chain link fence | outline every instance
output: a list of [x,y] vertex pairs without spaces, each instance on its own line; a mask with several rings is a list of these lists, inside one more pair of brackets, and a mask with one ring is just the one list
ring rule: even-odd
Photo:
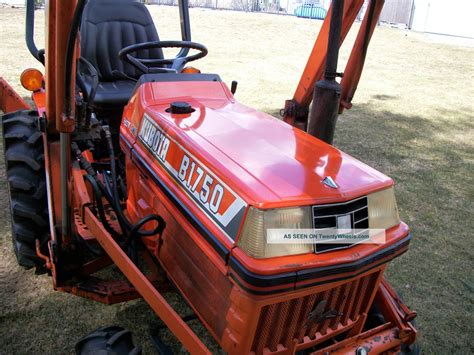
[[[287,15],[297,15],[303,17],[324,18],[328,9],[330,4],[330,0],[189,0],[189,7],[195,7],[215,9],[220,9],[240,11],[269,13]],[[144,3],[149,4],[176,6],[178,5],[178,0],[145,0]]]

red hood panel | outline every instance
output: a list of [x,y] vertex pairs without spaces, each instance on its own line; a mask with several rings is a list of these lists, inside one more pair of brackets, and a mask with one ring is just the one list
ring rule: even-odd
[[[145,109],[165,131],[186,146],[223,180],[251,204],[266,208],[273,207],[344,201],[393,184],[391,179],[333,147],[271,116],[235,102],[227,87],[221,82],[165,82],[163,83],[148,83],[141,86],[139,94]],[[187,101],[196,111],[189,116],[181,115],[173,115],[165,111],[173,101]],[[329,175],[339,187],[335,189],[322,184],[322,180]]]

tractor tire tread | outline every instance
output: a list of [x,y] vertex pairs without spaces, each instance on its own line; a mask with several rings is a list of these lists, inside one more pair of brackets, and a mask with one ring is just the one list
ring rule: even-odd
[[48,226],[48,222],[46,218],[45,218],[40,214],[44,211],[37,211],[21,201],[17,201],[12,203],[12,211],[14,217],[25,218],[30,220],[34,222],[38,227],[44,227]]
[[44,262],[36,254],[36,240],[39,240],[42,253],[48,254],[47,242],[49,241],[49,223],[47,203],[47,195],[42,134],[37,127],[38,117],[37,112],[24,110],[3,115],[2,120],[4,152],[11,212],[12,235],[14,250],[19,264],[28,269],[36,266],[37,272],[44,270]]
[[8,127],[12,125],[22,124],[23,125],[29,127],[34,126],[36,122],[35,123],[34,117],[35,119],[35,114],[31,111],[15,111],[17,112],[10,113],[3,116],[3,121],[2,123],[4,127]]
[[76,343],[75,350],[78,355],[102,354],[113,355],[111,354],[130,355],[139,355],[143,352],[140,347],[136,347],[133,343],[132,334],[129,330],[125,330],[123,327],[111,326],[109,327],[103,327],[96,330],[82,338]]

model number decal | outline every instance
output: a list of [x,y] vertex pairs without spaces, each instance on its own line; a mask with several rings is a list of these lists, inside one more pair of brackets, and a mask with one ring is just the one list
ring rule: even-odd
[[186,155],[184,154],[178,174],[179,179],[180,179],[185,187],[192,193],[198,193],[200,201],[209,208],[209,209],[214,215],[218,212],[224,193],[224,188],[218,183],[214,184],[214,178],[210,175],[204,172],[205,171]]
[[138,137],[143,145],[151,152],[161,166],[185,192],[195,204],[201,208],[205,214],[222,229],[229,238],[235,239],[243,213],[246,207],[246,203],[223,182],[207,167],[185,148],[170,136],[149,116],[144,114]]

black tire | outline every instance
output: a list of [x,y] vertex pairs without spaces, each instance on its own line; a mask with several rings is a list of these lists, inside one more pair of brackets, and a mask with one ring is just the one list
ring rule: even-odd
[[[410,345],[404,344],[401,345],[401,349],[400,354],[403,355],[417,355],[421,354],[421,347],[418,341],[414,341],[416,342]],[[410,322],[413,326],[413,327],[417,328],[417,325],[415,320],[413,320]]]
[[13,113],[7,114],[2,117],[3,146],[5,156],[6,175],[9,194],[12,231],[12,238],[14,249],[18,263],[25,268],[37,267],[38,272],[43,271],[44,263],[36,254],[36,239],[40,241],[41,250],[47,254],[47,243],[49,239],[49,225],[45,176],[43,138],[38,127],[38,116],[36,111],[18,111]]
[[421,348],[419,343],[418,342],[414,342],[416,343],[410,345],[404,344],[402,344],[400,354],[403,355],[420,355],[421,353]]
[[108,327],[103,327],[96,330],[78,341],[75,346],[76,354],[81,355],[91,355],[95,354],[106,355],[138,355],[142,353],[141,347],[135,347],[132,338],[132,333],[129,331],[117,326],[110,326]]

